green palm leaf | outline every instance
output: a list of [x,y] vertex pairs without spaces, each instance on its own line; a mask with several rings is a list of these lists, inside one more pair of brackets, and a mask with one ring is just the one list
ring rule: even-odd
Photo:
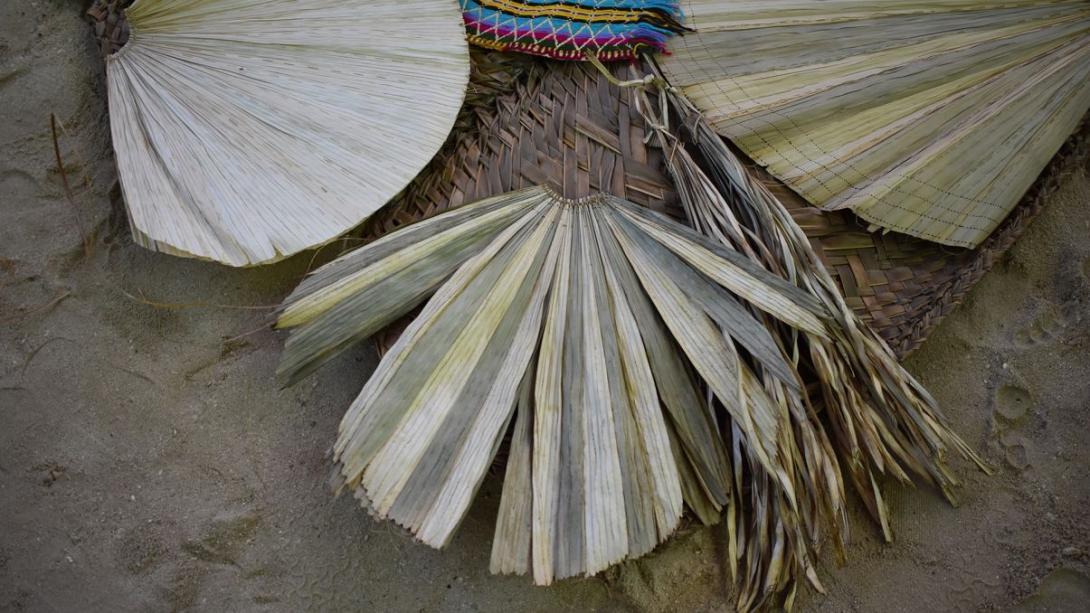
[[537,583],[601,571],[621,559],[646,553],[677,528],[685,501],[709,521],[733,496],[732,469],[719,435],[720,421],[703,397],[702,386],[708,385],[768,474],[790,488],[785,419],[757,383],[753,367],[777,373],[786,389],[799,390],[799,381],[763,322],[745,304],[753,304],[785,324],[821,328],[824,315],[816,302],[792,285],[665,218],[645,214],[621,199],[605,196],[570,202],[543,188],[532,188],[476,203],[390,235],[318,270],[286,301],[280,325],[296,328],[287,343],[282,372],[295,377],[408,311],[404,303],[435,292],[382,361],[343,420],[334,452],[342,478],[376,515],[397,521],[430,546],[441,547],[451,540],[517,411],[493,551],[493,571],[532,572]]

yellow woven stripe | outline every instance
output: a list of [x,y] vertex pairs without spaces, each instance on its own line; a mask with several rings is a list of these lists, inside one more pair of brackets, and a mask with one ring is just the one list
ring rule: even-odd
[[467,38],[468,42],[480,46],[484,48],[502,51],[508,47],[508,43],[502,43],[497,40],[485,37],[474,35],[468,35]]

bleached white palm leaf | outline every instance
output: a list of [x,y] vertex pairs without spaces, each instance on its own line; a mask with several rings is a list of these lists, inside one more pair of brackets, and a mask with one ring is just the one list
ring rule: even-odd
[[749,382],[756,367],[782,378],[788,390],[800,385],[765,325],[742,301],[793,327],[823,334],[826,312],[802,291],[731,251],[666,218],[609,195],[571,202],[539,187],[480,201],[394,233],[317,270],[286,302],[280,325],[299,326],[287,343],[283,365],[287,376],[308,370],[361,335],[376,331],[430,292],[434,294],[383,359],[344,418],[334,450],[342,478],[376,515],[396,521],[429,545],[443,547],[459,525],[517,410],[493,553],[494,572],[532,572],[537,583],[599,571],[623,559],[648,552],[678,526],[683,501],[708,518],[728,502],[732,485],[718,420],[703,397],[704,384],[747,442],[763,471],[779,481],[792,464],[784,416]]
[[1090,4],[1082,0],[1014,0],[999,2],[976,0],[764,0],[686,0],[682,6],[695,33],[671,40],[672,55],[662,60],[668,80],[697,105],[714,128],[814,205],[829,209],[849,208],[873,224],[944,244],[967,247],[977,246],[1008,214],[1090,107]]
[[240,266],[266,263],[328,241],[363,221],[407,184],[438,150],[454,123],[468,80],[469,57],[457,1],[443,0],[137,0],[126,12],[131,29],[130,41],[107,61],[112,135],[123,191],[135,240],[146,247]]

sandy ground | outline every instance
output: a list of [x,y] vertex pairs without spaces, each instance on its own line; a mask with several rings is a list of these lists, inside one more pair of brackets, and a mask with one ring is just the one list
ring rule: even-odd
[[[266,327],[268,313],[309,267],[311,254],[258,270],[237,270],[150,253],[133,245],[109,189],[113,183],[101,70],[77,0],[0,2],[0,403],[0,610],[65,611],[172,610],[387,610],[392,611],[727,610],[720,531],[690,527],[654,554],[595,578],[535,589],[523,578],[489,577],[486,563],[500,484],[491,478],[453,544],[441,553],[417,544],[389,525],[374,522],[350,500],[329,495],[327,454],[340,416],[376,361],[372,350],[362,346],[293,389],[281,390],[272,379],[282,338]],[[966,481],[961,508],[950,508],[932,492],[891,488],[897,543],[882,546],[873,527],[860,518],[845,567],[825,559],[821,571],[829,596],[804,592],[798,604],[803,611],[965,611],[984,610],[1085,611],[1090,605],[1090,487],[1087,437],[1090,405],[1090,172],[1073,176],[1017,245],[908,363],[943,403],[957,427],[998,470],[991,478],[960,465]],[[75,197],[69,203],[54,159],[49,113],[61,120],[60,147]],[[92,239],[89,253],[82,247],[79,224]]]

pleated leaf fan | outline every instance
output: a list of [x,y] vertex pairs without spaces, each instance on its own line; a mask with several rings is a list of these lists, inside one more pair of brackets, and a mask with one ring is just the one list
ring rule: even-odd
[[809,202],[826,210],[849,209],[874,225],[950,246],[976,247],[1000,225],[1090,107],[1090,5],[1083,0],[944,1],[772,0],[758,3],[727,0],[687,0],[683,5],[694,34],[673,40],[662,65],[667,78],[692,101],[714,128]]
[[468,52],[455,0],[408,0],[397,3],[344,0],[138,0],[125,10],[130,39],[107,59],[112,136],[124,198],[136,242],[152,249],[240,266],[270,262],[326,242],[359,224],[405,186],[440,148],[456,119],[468,78]]
[[430,546],[445,546],[467,509],[517,409],[516,425],[494,549],[494,568],[503,571],[532,572],[538,582],[599,571],[628,556],[645,554],[678,527],[684,489],[695,506],[723,506],[730,484],[716,416],[704,402],[697,381],[704,381],[770,475],[786,475],[784,424],[739,350],[797,393],[801,383],[762,322],[733,296],[794,328],[823,335],[822,309],[806,293],[681,225],[613,196],[570,201],[542,188],[531,188],[468,205],[391,235],[343,257],[312,275],[286,302],[279,324],[299,327],[288,342],[284,367],[289,373],[329,356],[328,348],[344,346],[345,340],[388,324],[414,305],[420,292],[435,292],[384,358],[344,419],[335,452],[343,478],[378,516],[392,518]]

